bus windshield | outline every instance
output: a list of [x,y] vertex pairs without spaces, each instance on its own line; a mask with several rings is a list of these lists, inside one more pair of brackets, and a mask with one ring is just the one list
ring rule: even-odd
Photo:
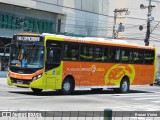
[[31,68],[41,68],[43,67],[44,55],[44,47],[41,45],[30,44],[28,45],[24,44],[20,44],[16,45],[17,44],[12,44],[10,48],[11,53],[10,56],[10,66],[16,67]]

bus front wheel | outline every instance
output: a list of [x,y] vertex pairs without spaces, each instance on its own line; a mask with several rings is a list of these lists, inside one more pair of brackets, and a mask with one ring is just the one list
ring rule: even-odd
[[65,78],[62,84],[62,94],[67,95],[72,94],[74,90],[74,82],[70,77],[66,77],[68,78]]
[[31,88],[33,92],[37,94],[42,92],[43,89],[33,88]]

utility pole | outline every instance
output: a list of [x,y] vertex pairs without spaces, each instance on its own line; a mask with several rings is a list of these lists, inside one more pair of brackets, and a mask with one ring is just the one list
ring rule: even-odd
[[113,39],[117,38],[118,34],[118,30],[117,32],[115,28],[116,26],[116,22],[118,14],[119,15],[123,15],[121,14],[125,12],[125,15],[129,15],[130,12],[129,12],[127,8],[122,8],[124,9],[120,8],[122,9],[116,9],[112,12],[114,12],[114,22],[113,29],[112,38],[115,38]]
[[140,7],[142,9],[148,8],[147,21],[147,26],[146,35],[144,40],[145,44],[145,46],[149,46],[150,36],[151,32],[150,27],[151,26],[150,23],[154,18],[151,16],[152,8],[156,6],[152,5],[151,4],[151,0],[149,0],[149,5],[147,6],[143,6],[145,5],[141,4]]
[[145,46],[149,46],[150,34],[150,19],[149,19],[151,16],[151,11],[152,9],[151,4],[151,0],[149,0],[148,13],[147,17],[148,15],[147,23],[147,27],[146,36],[144,42],[145,42]]

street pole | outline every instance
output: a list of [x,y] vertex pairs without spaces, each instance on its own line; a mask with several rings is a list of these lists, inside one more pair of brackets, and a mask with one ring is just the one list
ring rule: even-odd
[[148,15],[147,21],[147,25],[146,36],[144,42],[145,42],[145,46],[149,46],[150,34],[150,23],[151,19],[150,21],[152,8],[151,4],[151,0],[149,0],[148,13],[147,17]]
[[115,35],[115,29],[116,23],[117,13],[117,9],[115,9],[114,14],[114,22],[113,29],[112,38],[116,38]]

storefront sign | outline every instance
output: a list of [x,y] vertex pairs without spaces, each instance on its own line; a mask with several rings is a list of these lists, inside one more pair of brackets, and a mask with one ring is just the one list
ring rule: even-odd
[[15,29],[13,30],[17,29],[18,31],[18,29],[22,30],[23,29],[25,31],[29,32],[42,33],[46,32],[47,33],[53,33],[55,28],[55,27],[54,23],[49,21],[36,19],[34,18],[28,18],[30,17],[23,18],[19,18],[14,16],[8,15],[6,15],[0,14],[0,28],[11,29]]

